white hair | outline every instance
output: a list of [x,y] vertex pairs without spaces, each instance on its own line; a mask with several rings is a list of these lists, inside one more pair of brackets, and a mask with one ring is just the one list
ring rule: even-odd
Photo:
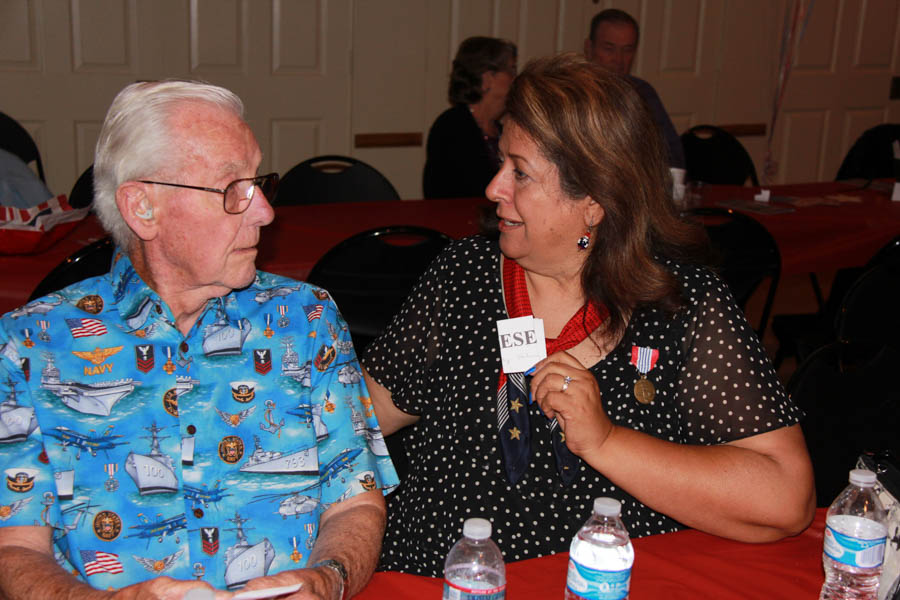
[[114,99],[106,115],[96,147],[93,169],[95,195],[93,203],[94,209],[105,229],[120,247],[128,249],[134,236],[118,209],[116,198],[117,189],[122,183],[150,176],[171,164],[178,157],[170,148],[173,135],[168,120],[178,105],[188,102],[207,102],[243,118],[243,103],[234,93],[224,88],[196,81],[165,80],[154,82],[140,82],[125,87]]

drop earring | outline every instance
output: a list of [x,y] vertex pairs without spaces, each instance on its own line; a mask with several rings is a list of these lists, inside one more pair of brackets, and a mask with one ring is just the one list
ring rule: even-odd
[[586,250],[590,244],[591,232],[592,224],[586,228],[587,229],[584,235],[583,235],[578,239],[577,244],[580,250]]

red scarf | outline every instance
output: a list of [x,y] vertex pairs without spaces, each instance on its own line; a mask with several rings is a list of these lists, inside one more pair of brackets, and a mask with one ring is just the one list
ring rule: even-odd
[[[553,339],[547,338],[546,343],[547,355],[574,347],[583,341],[587,336],[598,328],[608,316],[608,310],[604,305],[593,302],[588,302],[579,309],[566,324],[557,338]],[[503,257],[503,279],[506,308],[509,318],[528,316],[533,314],[526,283],[524,270],[516,261]],[[505,373],[501,370],[498,385],[498,389],[502,387],[506,380]]]

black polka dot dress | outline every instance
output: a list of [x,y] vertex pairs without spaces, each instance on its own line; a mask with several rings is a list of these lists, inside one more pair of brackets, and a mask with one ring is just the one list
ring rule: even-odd
[[[481,516],[493,522],[493,537],[508,562],[567,550],[573,536],[590,514],[595,496],[613,496],[623,501],[623,519],[632,537],[675,531],[683,525],[646,507],[581,461],[575,482],[565,487],[557,475],[547,419],[531,404],[532,458],[525,476],[514,486],[505,477],[497,433],[496,406],[497,379],[501,363],[495,321],[507,318],[501,290],[500,255],[497,243],[475,236],[451,244],[426,273],[386,333],[368,348],[364,364],[375,379],[387,388],[399,409],[422,417],[403,433],[411,468],[403,485],[388,497],[388,520],[380,568],[440,577],[446,555],[460,535],[465,518]],[[671,263],[667,265],[682,282],[687,306],[672,319],[655,310],[636,310],[621,343],[591,370],[599,384],[605,409],[614,422],[671,442],[706,445],[723,443],[796,423],[802,415],[786,396],[757,338],[721,280],[707,269]],[[659,349],[659,359],[648,375],[657,392],[652,404],[639,404],[633,390],[639,374],[630,361],[632,345]]]

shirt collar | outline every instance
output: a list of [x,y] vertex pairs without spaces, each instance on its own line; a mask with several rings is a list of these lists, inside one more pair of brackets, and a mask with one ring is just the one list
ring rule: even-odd
[[[113,265],[109,275],[109,279],[112,289],[114,304],[118,306],[125,328],[133,333],[143,329],[147,333],[163,322],[175,329],[175,319],[169,307],[154,290],[145,283],[135,269],[128,254],[116,247]],[[230,322],[237,322],[241,316],[233,297],[234,291],[224,296],[210,299],[187,338],[191,336],[198,326],[214,321],[220,311],[224,312],[226,319]]]

